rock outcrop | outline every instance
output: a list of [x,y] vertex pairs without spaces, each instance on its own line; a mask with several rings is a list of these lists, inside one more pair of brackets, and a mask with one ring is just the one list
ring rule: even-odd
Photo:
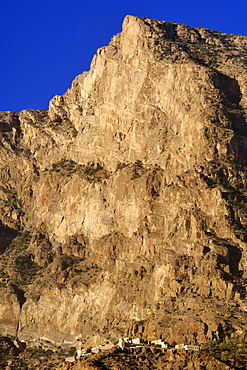
[[1,268],[0,333],[18,336],[22,340],[45,340],[60,344],[72,342],[81,328],[86,339],[95,335],[102,340],[113,340],[124,335],[155,339],[161,337],[170,342],[179,341],[200,342],[246,335],[247,233],[247,190],[246,157],[247,143],[247,37],[219,33],[209,30],[144,18],[128,16],[124,19],[122,32],[114,37],[108,46],[99,49],[92,62],[90,71],[82,73],[73,81],[72,86],[63,96],[56,96],[51,100],[49,110],[24,110],[19,113],[5,112],[0,113],[1,142],[0,183],[0,258]]

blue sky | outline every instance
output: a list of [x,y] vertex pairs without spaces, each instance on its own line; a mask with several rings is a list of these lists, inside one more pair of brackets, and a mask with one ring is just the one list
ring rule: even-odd
[[0,111],[17,111],[30,108],[43,108],[47,109],[49,100],[56,94],[63,94],[70,86],[75,76],[88,69],[92,58],[98,48],[107,45],[114,34],[120,32],[123,19],[128,14],[187,24],[191,26],[208,28],[223,32],[247,35],[247,0],[206,0],[162,0],[90,0],[0,0]]

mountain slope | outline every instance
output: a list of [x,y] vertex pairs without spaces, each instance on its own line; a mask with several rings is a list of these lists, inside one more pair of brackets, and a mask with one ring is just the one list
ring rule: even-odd
[[79,75],[66,93],[51,100],[49,110],[26,110],[19,113],[2,112],[0,118],[1,131],[0,162],[1,275],[0,330],[2,334],[17,335],[22,341],[47,340],[59,344],[72,342],[81,328],[88,344],[110,340],[114,342],[120,335],[141,336],[150,339],[163,338],[169,342],[178,341],[202,342],[234,336],[246,336],[246,287],[247,269],[246,260],[247,224],[246,203],[246,163],[247,133],[246,122],[247,38],[178,24],[128,16],[124,20],[122,32],[113,38],[108,46],[99,49],[92,62],[90,71]]

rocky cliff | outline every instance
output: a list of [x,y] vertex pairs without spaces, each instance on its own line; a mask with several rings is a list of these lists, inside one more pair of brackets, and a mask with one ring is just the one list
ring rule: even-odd
[[19,113],[5,112],[0,113],[1,142],[0,147],[0,253],[0,333],[18,336],[23,341],[47,340],[59,344],[72,342],[81,328],[89,346],[100,341],[113,341],[124,335],[155,339],[160,337],[169,342],[204,342],[208,340],[246,336],[247,234],[247,172],[247,37],[218,33],[214,31],[151,19],[126,16],[121,33],[113,37],[109,45],[98,50],[89,71],[77,76],[69,90],[62,96],[55,96],[50,103],[49,110],[24,110]]

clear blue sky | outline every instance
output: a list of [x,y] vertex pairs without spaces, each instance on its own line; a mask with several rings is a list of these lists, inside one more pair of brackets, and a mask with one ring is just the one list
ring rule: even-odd
[[49,100],[56,94],[63,94],[70,86],[75,76],[88,69],[92,58],[98,48],[108,44],[112,36],[121,31],[122,20],[128,14],[187,24],[191,26],[208,28],[223,32],[247,35],[247,0],[241,0],[127,0],[0,0],[0,111],[18,111],[29,108],[43,108],[47,109]]

